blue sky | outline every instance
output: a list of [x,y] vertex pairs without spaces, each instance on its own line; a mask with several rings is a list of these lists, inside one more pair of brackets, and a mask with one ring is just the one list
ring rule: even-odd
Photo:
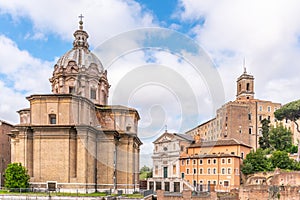
[[[300,52],[299,38],[300,34],[300,14],[298,10],[300,3],[296,0],[287,1],[233,0],[210,1],[198,0],[135,0],[91,0],[74,2],[70,0],[62,0],[44,1],[32,0],[22,1],[12,0],[8,1],[0,0],[0,115],[0,119],[7,121],[14,124],[18,123],[18,116],[16,111],[29,106],[25,97],[31,94],[51,92],[49,80],[56,60],[72,47],[73,33],[78,27],[78,15],[83,14],[84,28],[89,34],[89,42],[91,50],[99,48],[113,40],[119,35],[124,36],[126,32],[131,31],[138,33],[137,28],[162,27],[167,35],[171,32],[184,35],[187,39],[179,41],[175,39],[170,43],[181,50],[181,55],[174,54],[173,47],[157,49],[141,49],[137,42],[138,34],[131,41],[125,41],[121,44],[110,43],[116,50],[122,45],[137,49],[119,57],[108,69],[108,75],[109,81],[112,86],[110,93],[111,102],[127,104],[138,109],[141,115],[140,126],[140,136],[144,143],[142,152],[147,153],[151,152],[152,146],[151,142],[163,132],[166,124],[170,132],[183,132],[215,116],[215,111],[222,103],[213,101],[212,93],[217,93],[211,89],[218,87],[217,92],[220,96],[224,96],[223,103],[235,99],[236,78],[243,72],[243,61],[245,57],[247,71],[255,77],[255,94],[256,98],[282,103],[286,103],[299,98],[300,72],[299,64]],[[142,67],[160,70],[148,72],[153,76],[169,82],[162,82],[142,84],[133,88],[128,98],[122,101],[113,98],[117,93],[121,83],[129,78],[134,79],[134,72],[145,78],[149,74],[139,74]],[[219,75],[212,77],[204,73],[197,73],[189,61],[195,60],[205,54]],[[200,55],[191,55],[180,45],[189,40],[202,47]],[[104,60],[108,50],[98,58]],[[222,82],[222,88],[218,84],[218,78]]]

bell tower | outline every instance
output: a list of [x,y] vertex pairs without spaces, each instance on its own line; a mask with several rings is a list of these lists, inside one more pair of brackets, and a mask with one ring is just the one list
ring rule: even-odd
[[236,100],[249,100],[254,99],[254,77],[251,75],[247,74],[246,67],[244,67],[244,71],[242,75],[237,79],[237,91]]

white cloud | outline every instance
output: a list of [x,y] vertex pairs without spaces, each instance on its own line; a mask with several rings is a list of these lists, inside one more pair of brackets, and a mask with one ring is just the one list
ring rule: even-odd
[[16,111],[23,108],[22,106],[28,107],[25,97],[30,94],[37,93],[50,93],[50,85],[48,79],[51,76],[53,63],[45,62],[36,58],[32,57],[27,51],[20,50],[14,42],[8,38],[0,34],[0,48],[4,50],[0,52],[1,61],[0,64],[0,75],[2,80],[0,83],[1,90],[0,106],[0,118],[14,123],[18,123],[18,118],[16,114]]
[[[234,99],[235,89],[235,80],[242,72],[242,67],[243,59],[245,56],[247,71],[255,76],[256,97],[285,103],[292,100],[300,98],[300,94],[295,89],[298,83],[298,77],[300,70],[298,66],[300,54],[299,48],[300,24],[300,13],[298,10],[300,2],[295,0],[287,1],[280,0],[276,1],[245,0],[239,1],[230,0],[216,1],[181,0],[176,14],[183,22],[203,20],[204,24],[197,25],[191,32],[196,35],[196,40],[207,49],[212,57],[219,67],[218,69],[222,77],[226,91],[226,99],[230,100]],[[290,95],[281,95],[285,93]]]
[[83,0],[74,2],[70,0],[59,0],[47,1],[31,0],[25,1],[12,0],[8,1],[0,1],[0,13],[10,13],[17,22],[22,17],[28,17],[33,22],[35,30],[40,34],[49,32],[57,34],[66,39],[71,40],[73,39],[72,34],[77,26],[79,21],[78,16],[82,13],[84,16],[84,27],[93,37],[90,38],[90,44],[97,45],[104,40],[109,38],[113,35],[135,28],[145,26],[153,26],[153,18],[151,14],[143,11],[141,6],[134,1],[128,0],[129,1],[111,0],[110,1],[104,0]]

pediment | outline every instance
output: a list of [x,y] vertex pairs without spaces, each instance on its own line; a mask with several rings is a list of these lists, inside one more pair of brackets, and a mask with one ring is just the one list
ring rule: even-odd
[[161,143],[168,142],[172,141],[172,140],[174,136],[171,134],[169,133],[165,133],[159,137],[154,143]]

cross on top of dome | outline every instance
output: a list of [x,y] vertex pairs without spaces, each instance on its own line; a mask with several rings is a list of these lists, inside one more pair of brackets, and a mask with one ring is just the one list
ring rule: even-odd
[[83,23],[82,19],[85,17],[81,14],[82,15],[78,16],[80,19],[79,24],[80,24],[79,28],[81,29],[79,30],[83,30]]
[[85,17],[81,14],[82,15],[78,16],[80,18],[79,25],[79,30],[76,30],[74,34],[75,40],[73,42],[73,47],[76,48],[81,48],[88,49],[89,47],[89,43],[88,45],[87,38],[89,37],[86,31],[83,30],[83,23],[82,19]]

